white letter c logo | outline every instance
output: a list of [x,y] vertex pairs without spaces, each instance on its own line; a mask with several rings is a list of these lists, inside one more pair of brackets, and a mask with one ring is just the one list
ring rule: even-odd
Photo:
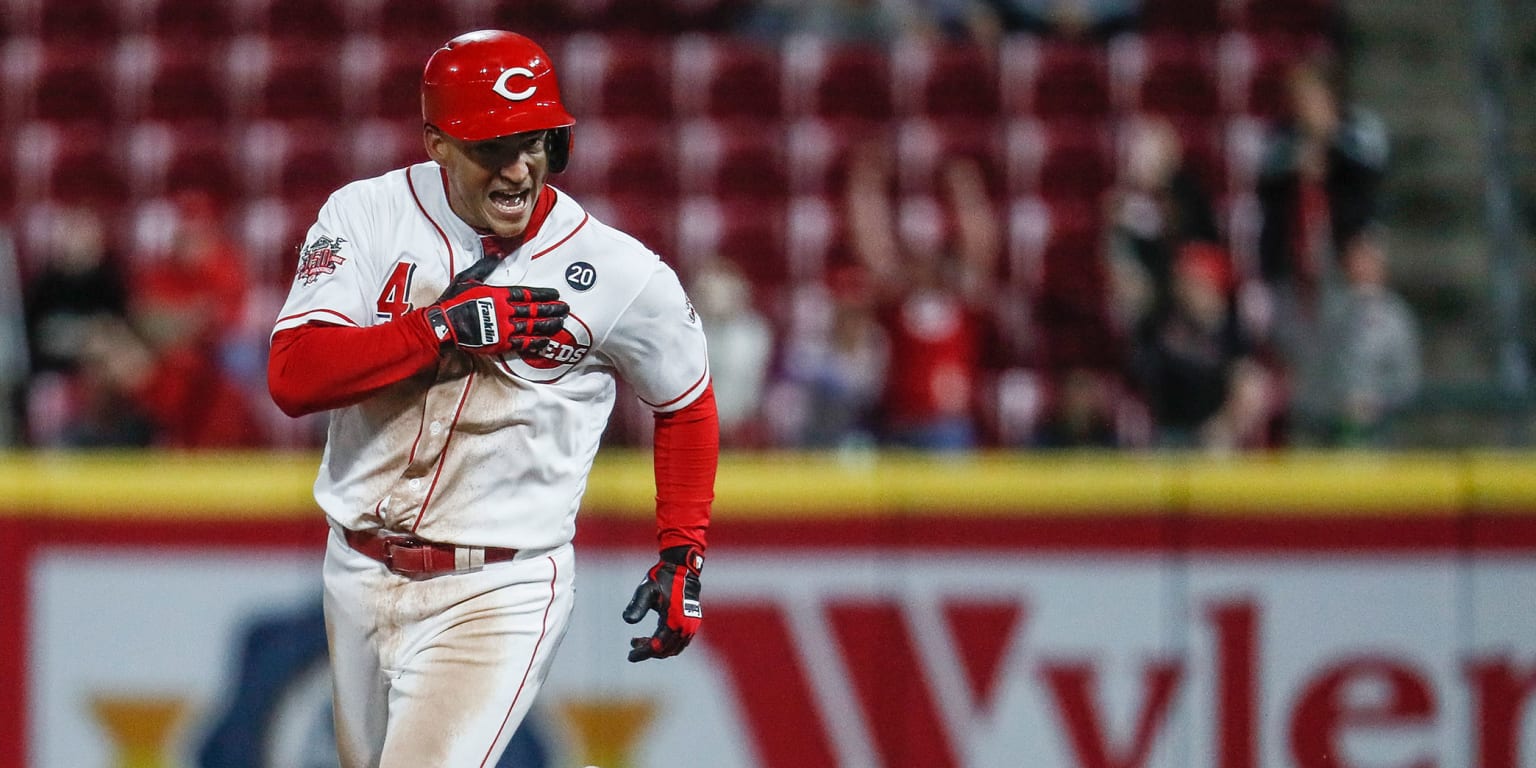
[[532,79],[535,73],[526,68],[516,67],[505,70],[498,78],[493,88],[494,92],[512,101],[522,101],[531,97],[537,90],[537,86],[530,86],[522,91],[512,92],[508,90],[507,85],[508,79],[514,75]]

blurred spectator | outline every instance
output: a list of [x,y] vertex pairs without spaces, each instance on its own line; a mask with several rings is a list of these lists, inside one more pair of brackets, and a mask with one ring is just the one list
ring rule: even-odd
[[266,432],[255,418],[245,394],[199,350],[186,346],[157,351],[127,323],[109,318],[92,323],[83,339],[80,371],[77,381],[79,402],[78,417],[66,430],[63,443],[76,446],[139,445],[184,449],[261,447],[267,443]]
[[[977,409],[992,322],[995,265],[1000,251],[1000,226],[975,160],[954,160],[944,170],[940,189],[948,195],[943,210],[904,211],[899,221],[891,199],[893,160],[883,147],[866,144],[852,157],[846,190],[851,243],[856,256],[869,271],[892,353],[882,401],[881,438],[894,446],[934,450],[969,449],[978,443]],[[945,227],[945,213],[953,217],[953,227]]]
[[761,411],[767,376],[773,353],[773,333],[768,321],[754,306],[751,285],[730,259],[717,258],[698,273],[689,292],[703,321],[707,339],[710,374],[717,385],[717,403],[721,443],[728,447],[761,447],[764,439]]
[[0,222],[0,448],[20,445],[22,440],[24,420],[22,406],[30,368],[29,339],[22,279],[15,247],[8,228]]
[[1153,442],[1157,447],[1225,451],[1262,447],[1268,442],[1267,428],[1273,413],[1270,376],[1252,355],[1252,346],[1237,318],[1232,299],[1234,283],[1230,259],[1221,247],[1205,243],[1191,243],[1183,248],[1173,268],[1171,302],[1147,319],[1137,333],[1130,368],[1153,419]]
[[1045,414],[1034,435],[1034,446],[1041,448],[1114,448],[1122,446],[1115,418],[1116,405],[1114,387],[1104,376],[1086,369],[1071,369],[1061,375],[1057,384],[1055,401]]
[[[122,319],[126,314],[127,288],[116,257],[109,250],[100,213],[91,207],[62,207],[52,217],[43,246],[37,253],[37,263],[23,290],[28,344],[32,370],[23,399],[28,442],[37,445],[56,445],[76,441],[67,434],[77,422],[108,420],[115,418],[117,405],[85,396],[74,377],[81,366],[81,356],[93,325],[104,319]],[[105,441],[138,444],[138,431],[125,424],[124,435],[105,436],[119,431],[109,423],[81,429],[102,434]],[[80,442],[95,443],[97,439],[81,435]],[[101,413],[82,413],[95,408]]]
[[876,415],[884,385],[889,354],[888,340],[875,314],[872,290],[863,268],[849,265],[833,272],[824,284],[814,284],[796,289],[779,374],[768,409],[776,417],[775,430],[779,443],[803,448],[843,448],[872,446],[876,439]]
[[136,327],[152,347],[161,350],[189,347],[217,352],[227,336],[238,329],[243,318],[247,288],[246,259],[240,246],[228,235],[212,196],[192,191],[180,193],[175,200],[178,226],[166,252],[145,254],[136,263],[130,279],[131,297],[129,311]]
[[1110,271],[1113,296],[1111,304],[1122,328],[1134,329],[1150,314],[1168,304],[1171,298],[1172,266],[1184,243],[1198,241],[1216,244],[1222,242],[1209,196],[1198,176],[1185,164],[1181,140],[1175,128],[1164,118],[1147,117],[1130,123],[1124,163],[1108,199],[1110,228]]
[[796,34],[811,34],[837,43],[882,45],[912,34],[922,34],[929,30],[928,22],[916,0],[829,0],[825,2],[812,2],[808,0],[762,0],[754,4],[739,27],[742,33],[764,40],[777,41]]
[[108,251],[103,223],[96,210],[86,207],[63,208],[55,215],[46,246],[38,255],[40,262],[25,287],[26,322],[33,369],[37,373],[72,372],[77,366],[86,326],[93,320],[104,316],[121,318],[126,314],[127,290],[115,256]]
[[1356,233],[1347,244],[1342,257],[1343,285],[1325,292],[1316,329],[1309,333],[1308,353],[1294,370],[1293,426],[1295,442],[1304,445],[1385,447],[1391,420],[1417,394],[1421,373],[1418,325],[1406,302],[1387,285],[1386,253],[1377,232],[1371,227]]
[[1270,132],[1256,185],[1262,214],[1259,248],[1260,270],[1263,279],[1278,293],[1276,312],[1287,312],[1292,301],[1306,304],[1315,292],[1322,275],[1333,266],[1340,247],[1371,222],[1377,213],[1379,185],[1387,162],[1388,140],[1384,124],[1374,113],[1345,102],[1337,70],[1326,60],[1310,59],[1297,64],[1287,78],[1288,116]]

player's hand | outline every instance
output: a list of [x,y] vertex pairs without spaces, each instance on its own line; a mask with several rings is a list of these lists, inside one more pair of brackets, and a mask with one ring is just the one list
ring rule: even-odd
[[630,624],[638,624],[652,608],[658,613],[657,628],[651,637],[632,637],[628,660],[632,662],[675,656],[685,649],[697,631],[702,619],[700,600],[701,585],[699,577],[704,561],[703,553],[693,547],[675,546],[662,551],[659,562],[649,570],[645,579],[637,588],[630,602],[623,612],[623,619]]
[[428,319],[442,346],[452,345],[470,353],[491,355],[513,353],[521,355],[538,353],[548,344],[550,338],[561,330],[564,318],[569,314],[569,305],[559,299],[558,290],[551,288],[516,286],[490,286],[481,281],[495,265],[490,259],[483,259],[458,275],[435,304],[426,309]]

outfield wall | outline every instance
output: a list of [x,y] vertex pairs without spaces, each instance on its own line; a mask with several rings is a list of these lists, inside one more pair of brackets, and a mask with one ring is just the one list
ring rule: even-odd
[[[1536,761],[1536,456],[1288,456],[1213,462],[1164,457],[727,456],[722,464],[700,638],[683,658],[630,666],[623,659],[630,630],[617,616],[653,555],[648,456],[613,454],[599,460],[578,529],[578,610],[547,687],[514,747],[516,765],[621,768],[1009,767],[1310,768],[1516,768]],[[307,496],[316,456],[10,455],[0,466],[0,569],[10,587],[0,601],[0,766],[320,766],[329,757],[323,627],[318,614],[318,568],[327,528]]]

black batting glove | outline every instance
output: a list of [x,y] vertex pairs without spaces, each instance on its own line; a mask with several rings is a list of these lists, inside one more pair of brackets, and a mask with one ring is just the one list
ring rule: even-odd
[[492,355],[511,353],[522,355],[536,354],[544,349],[552,336],[560,331],[570,308],[553,288],[488,285],[482,281],[496,266],[496,259],[487,256],[459,274],[434,304],[425,309],[428,321],[443,348],[453,346],[470,353]]
[[632,638],[628,661],[637,662],[652,658],[666,658],[679,654],[688,646],[703,620],[700,601],[701,583],[699,577],[704,561],[703,552],[693,547],[677,546],[661,551],[659,562],[650,569],[622,614],[628,624],[638,624],[652,608],[658,613],[657,626],[652,636]]

